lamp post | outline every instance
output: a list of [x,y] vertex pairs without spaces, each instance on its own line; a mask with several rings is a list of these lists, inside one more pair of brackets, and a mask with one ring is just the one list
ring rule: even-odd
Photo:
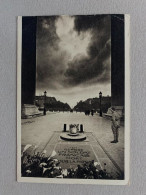
[[92,110],[92,106],[91,103],[92,105],[92,100],[89,100],[89,110],[91,114]]
[[45,106],[46,100],[46,96],[47,92],[45,90],[44,95],[44,115],[46,115],[46,110]]
[[99,96],[100,104],[100,111],[99,116],[102,117],[102,111],[101,104],[102,96],[102,92],[99,92]]

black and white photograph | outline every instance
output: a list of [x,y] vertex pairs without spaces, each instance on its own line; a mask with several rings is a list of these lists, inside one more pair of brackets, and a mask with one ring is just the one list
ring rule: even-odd
[[87,184],[126,185],[129,181],[129,171],[130,119],[129,109],[130,105],[129,68],[129,15],[119,14],[99,14],[95,15],[67,15],[45,16],[18,16],[17,59],[17,180],[21,182]]

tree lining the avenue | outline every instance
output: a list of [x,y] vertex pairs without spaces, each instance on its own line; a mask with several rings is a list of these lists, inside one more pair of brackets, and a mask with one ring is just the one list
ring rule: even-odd
[[55,97],[49,97],[45,96],[47,97],[41,96],[36,96],[35,99],[35,105],[39,107],[40,110],[44,108],[45,105],[46,110],[51,111],[69,111],[71,110],[71,106],[70,108],[69,104],[61,102],[62,101],[57,101]]
[[[95,112],[99,112],[100,108],[100,102],[99,98],[91,98],[87,99],[88,100],[78,102],[76,106],[73,109],[73,110],[83,112],[87,110],[93,110]],[[107,112],[109,107],[111,107],[111,97],[109,96],[105,96],[107,97],[102,97],[102,101],[101,104],[102,108],[102,112],[106,113]]]
[[[99,98],[90,98],[84,101],[80,100],[72,110],[70,106],[68,103],[64,103],[60,101],[56,100],[56,98],[54,97],[46,97],[46,99],[45,100],[44,96],[36,96],[35,101],[36,106],[38,106],[40,110],[43,109],[43,108],[45,104],[45,108],[50,111],[68,111],[85,112],[87,110],[93,110],[95,112],[99,112],[100,106],[100,102]],[[103,95],[101,103],[102,108],[102,112],[106,113],[109,107],[111,107],[111,97],[109,96],[104,97]]]

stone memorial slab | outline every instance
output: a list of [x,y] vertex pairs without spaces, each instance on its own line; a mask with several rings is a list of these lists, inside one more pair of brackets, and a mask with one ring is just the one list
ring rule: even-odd
[[[60,162],[60,166],[63,168],[74,168],[78,166],[76,165],[83,165],[85,163],[91,162],[91,160],[93,160],[97,162],[99,162],[95,155],[95,154],[90,144],[85,145],[71,144],[57,144],[55,148],[56,153],[57,153],[56,157]],[[99,167],[100,169],[100,164]]]

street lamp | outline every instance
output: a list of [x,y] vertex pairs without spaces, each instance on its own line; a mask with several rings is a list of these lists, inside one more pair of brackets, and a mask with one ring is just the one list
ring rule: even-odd
[[46,97],[47,92],[45,90],[44,95]]
[[45,90],[44,95],[44,115],[46,115],[46,110],[45,106],[46,100],[46,96],[47,92]]
[[102,96],[102,92],[99,92],[99,96],[100,104],[100,115],[99,113],[100,117],[102,117],[102,111],[101,104]]

